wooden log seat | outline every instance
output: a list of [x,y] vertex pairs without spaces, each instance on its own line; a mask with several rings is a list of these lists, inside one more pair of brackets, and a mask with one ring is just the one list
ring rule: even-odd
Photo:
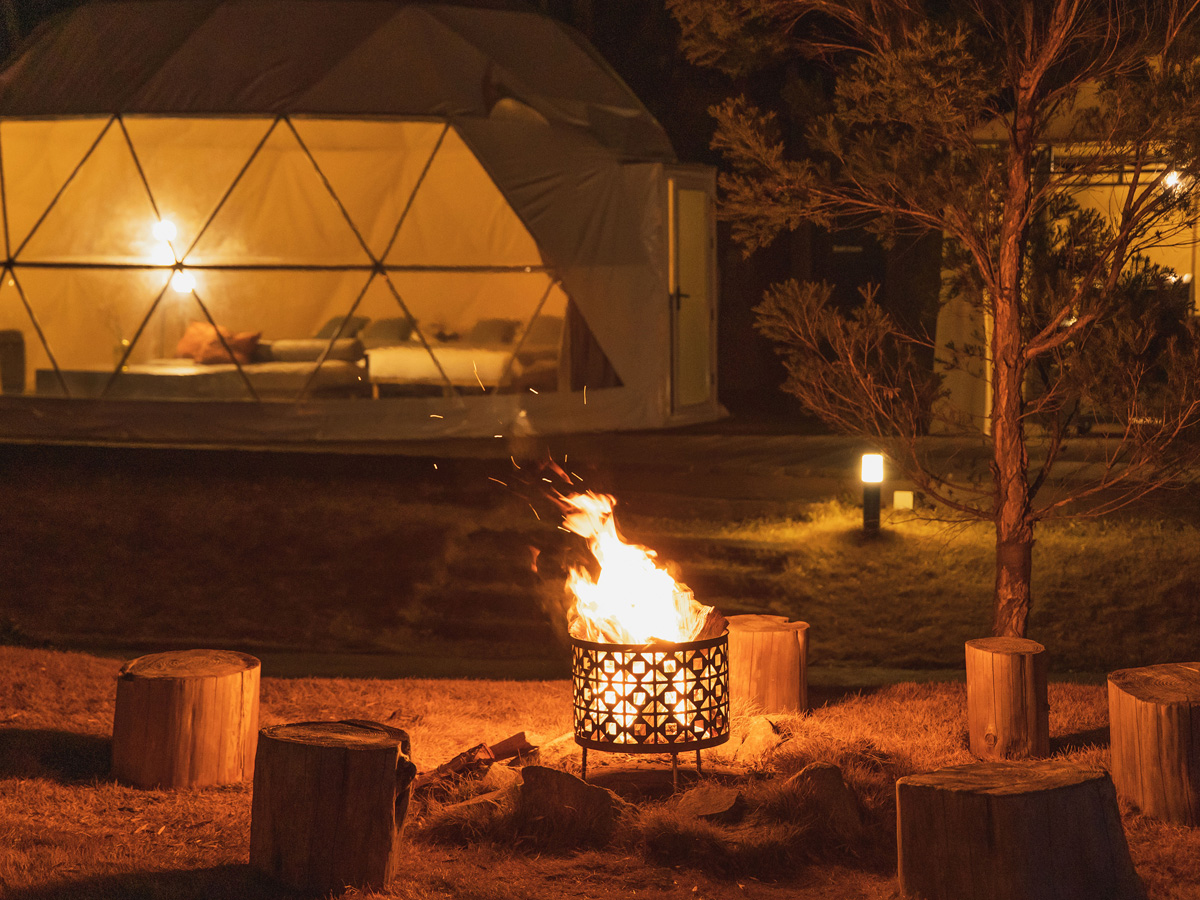
[[1082,769],[1058,759],[1033,762],[991,762],[975,763],[902,778],[897,781],[898,866],[901,894],[922,900],[1144,900],[1145,893],[1131,861],[1112,782],[1104,771]]
[[241,782],[253,775],[258,726],[260,661],[246,654],[220,650],[191,650],[150,654],[126,663],[118,673],[113,731],[112,766],[116,779],[144,788],[185,788]]
[[795,713],[807,710],[807,622],[791,622],[784,616],[762,615],[738,615],[728,619],[730,695],[734,701],[745,701],[761,713]]
[[1047,655],[1043,646],[1035,641],[1008,637],[995,637],[968,641],[965,647],[969,741],[972,754],[982,759],[999,760],[1044,757],[1049,755],[1049,710],[1047,688]]
[[355,720],[281,725],[261,729],[253,790],[250,847],[250,864],[296,890],[321,893],[352,887],[377,891],[386,889],[399,869],[402,831],[416,769],[409,759],[410,746],[407,733],[379,723]]
[[1118,794],[1135,805],[1146,815],[1187,826],[1200,826],[1200,662],[1157,665],[1119,670],[1107,676],[1111,741],[1111,772]]

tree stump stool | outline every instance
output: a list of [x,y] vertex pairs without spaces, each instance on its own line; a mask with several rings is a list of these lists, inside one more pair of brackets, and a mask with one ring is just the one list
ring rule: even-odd
[[410,747],[407,733],[375,722],[353,720],[278,725],[261,729],[252,803],[250,864],[297,890],[318,892],[339,891],[348,886],[372,890],[385,890],[398,870],[402,830],[416,770],[408,757]]
[[1047,696],[1047,656],[1043,646],[1035,641],[1017,638],[997,637],[967,641],[965,647],[968,724],[971,753],[980,758],[996,760],[1049,756],[1049,708]]
[[1149,816],[1189,826],[1200,826],[1200,661],[1120,670],[1108,675],[1108,694],[1111,738],[1111,773],[1118,793]]
[[1029,763],[993,762],[968,764],[897,780],[897,829],[900,893],[921,900],[1143,900],[1145,893],[1130,858],[1112,783],[1107,774],[1056,760]]
[[118,673],[113,731],[112,768],[116,779],[144,788],[177,788],[236,783],[251,777],[254,769],[259,703],[260,661],[246,654],[219,650],[193,650],[146,655],[125,664]]
[[807,710],[807,622],[789,622],[785,616],[754,615],[741,615],[728,618],[730,698],[746,701],[763,713],[795,713]]

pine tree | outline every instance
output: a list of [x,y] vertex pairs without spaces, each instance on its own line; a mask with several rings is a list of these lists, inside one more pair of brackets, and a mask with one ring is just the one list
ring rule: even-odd
[[[789,122],[738,97],[717,106],[714,145],[724,153],[723,211],[747,253],[808,222],[825,227],[866,226],[887,242],[923,232],[943,235],[949,283],[975,304],[989,334],[978,346],[936,347],[931,336],[902,328],[867,292],[850,312],[833,307],[830,285],[790,281],[771,288],[757,310],[760,331],[778,343],[790,376],[783,387],[834,428],[874,439],[923,492],[960,516],[993,521],[997,540],[993,633],[1024,636],[1031,604],[1031,567],[1036,523],[1050,516],[1107,512],[1165,483],[1193,458],[1200,410],[1200,328],[1172,299],[1174,273],[1148,264],[1142,251],[1192,233],[1200,175],[1200,69],[1196,1],[1133,4],[1112,0],[979,0],[955,5],[905,0],[668,0],[690,60],[735,74],[796,60],[831,87],[826,102],[793,106]],[[931,426],[979,435],[981,428],[949,413],[940,372],[972,364],[984,366],[993,397],[986,434],[992,476],[975,486],[944,477],[927,433]],[[1050,479],[1069,429],[1083,411],[1120,424],[1091,480],[1056,484]],[[1111,217],[1081,209],[1072,197],[1103,177],[1118,180]],[[939,355],[939,371],[918,364],[922,349]]]

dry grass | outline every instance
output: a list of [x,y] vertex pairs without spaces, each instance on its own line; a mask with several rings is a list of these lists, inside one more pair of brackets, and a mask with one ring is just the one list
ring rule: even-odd
[[[892,784],[897,776],[965,761],[965,691],[960,684],[901,684],[839,700],[805,718],[781,718],[777,723],[791,740],[744,790],[750,811],[740,825],[707,825],[684,820],[662,803],[642,802],[625,821],[612,845],[599,850],[550,856],[519,840],[521,826],[503,806],[476,819],[470,843],[440,843],[432,808],[411,826],[404,874],[389,896],[417,900],[451,897],[485,900],[650,896],[665,898],[782,898],[883,900],[895,896]],[[158,900],[211,900],[284,896],[247,867],[250,791],[248,786],[174,792],[136,790],[112,783],[107,772],[116,662],[72,653],[0,647],[0,895],[17,900],[61,898],[154,898]],[[428,768],[470,744],[527,729],[537,741],[566,732],[569,687],[562,682],[267,679],[263,680],[263,723],[347,717],[389,719],[410,731],[417,765]],[[1156,823],[1125,811],[1124,819],[1134,860],[1154,900],[1183,900],[1200,896],[1200,831]],[[822,832],[821,823],[806,819],[806,800],[783,787],[783,778],[814,760],[837,763],[865,810],[865,833],[851,845]],[[1107,762],[1106,705],[1102,687],[1054,683],[1051,687],[1051,734],[1056,752],[1088,765]],[[477,789],[464,783],[460,797]]]

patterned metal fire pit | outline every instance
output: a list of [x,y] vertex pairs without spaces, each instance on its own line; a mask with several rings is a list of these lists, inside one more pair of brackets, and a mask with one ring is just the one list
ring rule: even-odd
[[588,748],[625,753],[672,753],[673,769],[680,751],[696,750],[697,771],[700,767],[700,750],[724,743],[729,736],[728,659],[727,635],[683,643],[625,644],[594,642],[571,638],[575,740],[583,748],[582,773],[586,780]]

